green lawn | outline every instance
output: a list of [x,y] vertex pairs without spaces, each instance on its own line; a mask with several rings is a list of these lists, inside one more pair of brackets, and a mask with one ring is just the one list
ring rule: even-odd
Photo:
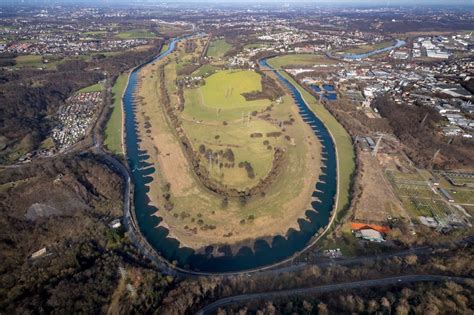
[[224,71],[220,71],[205,79],[205,85],[200,88],[202,94],[204,106],[223,109],[236,108],[244,108],[254,105],[268,105],[270,100],[264,100],[248,101],[240,94],[255,91],[260,91],[262,90],[260,74],[253,71],[239,71],[228,70]]
[[112,89],[113,95],[113,108],[112,113],[106,126],[104,143],[108,150],[116,154],[120,155],[123,153],[122,146],[122,96],[123,92],[126,87],[128,80],[128,73],[122,73],[117,79]]
[[338,176],[339,182],[338,205],[336,211],[342,210],[348,206],[350,201],[349,196],[352,175],[355,170],[355,155],[354,150],[350,136],[340,123],[327,111],[325,107],[321,104],[308,92],[304,89],[284,71],[280,73],[289,80],[300,92],[312,110],[325,125],[333,136],[336,147],[339,164]]
[[224,56],[226,52],[230,50],[232,46],[223,39],[218,40],[212,41],[208,48],[207,55],[207,56],[217,58],[222,57]]
[[323,55],[315,54],[291,54],[289,55],[284,55],[275,57],[269,60],[269,64],[276,69],[279,69],[286,66],[293,65],[312,66],[318,64],[333,64],[339,62],[334,60],[330,59]]
[[100,83],[96,83],[96,84],[91,85],[83,88],[76,92],[79,93],[85,93],[94,92],[98,92],[102,91],[103,87],[104,86]]

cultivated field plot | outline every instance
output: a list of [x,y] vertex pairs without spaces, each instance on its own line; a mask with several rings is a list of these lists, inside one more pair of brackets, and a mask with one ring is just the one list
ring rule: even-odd
[[396,193],[402,202],[405,208],[415,220],[419,216],[442,217],[450,213],[450,211],[444,200],[439,195],[435,193],[425,180],[417,173],[403,173],[392,170],[387,170],[386,175],[393,186]]

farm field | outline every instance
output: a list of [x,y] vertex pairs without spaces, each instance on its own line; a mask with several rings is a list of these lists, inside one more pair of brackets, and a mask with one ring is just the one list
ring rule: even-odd
[[107,123],[105,133],[106,137],[105,138],[104,143],[108,150],[114,153],[119,155],[123,154],[122,145],[122,114],[122,95],[127,83],[128,79],[128,73],[122,73],[117,79],[112,89],[113,97],[113,106],[112,113]]
[[[302,121],[291,97],[287,95],[278,103],[265,99],[247,102],[240,94],[261,89],[259,74],[251,71],[219,71],[207,78],[205,84],[197,88],[185,88],[183,92],[185,102],[183,111],[178,113],[180,124],[179,130],[174,129],[164,109],[158,106],[162,91],[158,74],[159,66],[165,64],[165,85],[173,105],[178,101],[175,79],[179,79],[175,57],[184,55],[184,45],[178,45],[178,51],[167,58],[144,67],[139,74],[139,95],[141,100],[137,106],[137,120],[139,128],[140,148],[150,156],[148,160],[156,168],[149,186],[150,203],[161,209],[155,214],[163,219],[161,225],[169,229],[171,237],[178,239],[182,245],[199,250],[210,244],[230,244],[234,250],[256,238],[280,235],[285,236],[290,228],[299,229],[298,219],[305,217],[306,210],[310,208],[311,196],[320,172],[320,145],[309,126]],[[237,197],[224,198],[206,188],[196,174],[178,134],[185,134],[191,143],[192,148],[200,157],[200,162],[209,172],[210,178],[223,184],[238,189],[250,188],[271,169],[276,146],[283,151],[282,162],[277,173],[265,192],[245,200]],[[251,163],[255,177],[250,178],[245,168],[237,166],[244,161]],[[201,154],[201,144],[203,153],[210,149],[215,154],[210,164],[205,153]],[[168,204],[172,203],[172,208],[166,211],[163,206],[167,202],[163,195],[169,190]],[[220,151],[232,150],[233,164]],[[231,94],[226,87],[232,80],[236,80],[234,90]],[[242,119],[242,108],[247,112]],[[284,120],[292,123],[281,124]]]
[[218,58],[222,57],[230,50],[232,46],[223,39],[218,39],[220,40],[215,40],[211,42],[208,48],[207,55],[209,57]]

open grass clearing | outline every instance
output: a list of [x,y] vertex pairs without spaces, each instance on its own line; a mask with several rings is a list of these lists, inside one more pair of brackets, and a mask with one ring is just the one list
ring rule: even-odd
[[152,38],[156,38],[157,36],[156,34],[145,29],[133,29],[135,30],[123,31],[114,36],[119,39],[129,39]]
[[222,57],[230,50],[232,46],[223,39],[218,39],[220,40],[215,40],[211,42],[208,48],[207,55],[209,57],[218,58]]
[[199,88],[202,95],[202,101],[204,106],[220,109],[235,108],[242,108],[244,111],[246,107],[257,106],[263,106],[271,104],[269,100],[261,100],[247,101],[242,94],[262,90],[261,77],[258,73],[248,70],[227,70],[223,71],[220,71],[205,79],[205,85]]
[[[183,126],[186,132],[191,139],[196,150],[198,150],[200,144],[204,144],[206,148],[211,149],[215,152],[222,150],[231,149],[235,157],[235,167],[229,168],[221,168],[215,163],[209,165],[206,160],[206,156],[202,156],[202,161],[210,172],[212,178],[225,184],[230,187],[234,187],[243,190],[258,183],[260,179],[264,178],[272,168],[272,162],[274,154],[273,148],[276,146],[285,146],[284,139],[264,136],[269,132],[278,132],[280,128],[262,120],[256,120],[249,123],[236,123],[225,126],[206,125],[206,124],[184,121]],[[255,178],[249,178],[245,169],[237,166],[239,162],[245,161],[250,162],[255,172]],[[249,136],[257,132],[265,135],[261,138],[253,138]],[[269,141],[268,145],[263,144],[264,141]],[[272,149],[267,149],[269,144]],[[227,162],[223,158],[221,162]]]

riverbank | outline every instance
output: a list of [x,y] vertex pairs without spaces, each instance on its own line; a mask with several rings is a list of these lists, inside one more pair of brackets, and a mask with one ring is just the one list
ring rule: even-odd
[[[151,205],[159,209],[153,214],[161,219],[159,225],[168,231],[168,237],[178,240],[180,248],[191,248],[199,253],[208,246],[220,247],[227,245],[234,256],[243,248],[253,248],[255,241],[266,239],[270,244],[276,235],[286,239],[288,231],[299,231],[301,227],[298,220],[305,220],[307,210],[311,208],[312,194],[320,173],[320,146],[312,131],[300,118],[296,107],[289,96],[284,97],[281,104],[274,105],[274,109],[265,112],[279,120],[295,117],[292,123],[285,126],[285,133],[290,141],[281,136],[279,142],[269,139],[285,149],[285,163],[271,186],[265,194],[252,197],[243,206],[238,198],[229,198],[227,205],[222,206],[223,197],[213,193],[201,185],[181,146],[181,139],[175,135],[174,128],[166,117],[166,111],[160,106],[155,106],[161,99],[162,87],[158,73],[159,68],[165,65],[166,84],[175,81],[175,66],[166,59],[147,65],[140,70],[137,88],[136,119],[140,141],[140,149],[147,152],[147,162],[158,166],[155,171],[149,174],[150,182],[147,195]],[[266,122],[254,117],[251,124],[244,125],[238,120],[232,121],[225,118],[232,109],[222,109],[218,118],[226,121],[228,125],[218,124],[211,125],[209,142],[215,135],[219,135],[224,149],[227,142],[232,140],[236,144],[238,139],[225,137],[231,130],[240,130],[243,146],[250,140],[268,150],[263,144],[266,138],[250,138],[252,130]],[[204,122],[200,120],[191,127],[184,128],[189,137],[198,137],[206,122],[213,119],[209,114]],[[164,210],[166,201],[163,197],[163,187],[169,183],[170,202],[174,205],[171,210]],[[237,159],[240,151],[234,147],[234,153]],[[175,101],[175,94],[169,93],[171,101]],[[180,54],[183,47],[179,47],[175,53]],[[207,225],[213,228],[201,229]],[[213,255],[222,255],[215,251]],[[186,109],[182,115],[188,114]]]

